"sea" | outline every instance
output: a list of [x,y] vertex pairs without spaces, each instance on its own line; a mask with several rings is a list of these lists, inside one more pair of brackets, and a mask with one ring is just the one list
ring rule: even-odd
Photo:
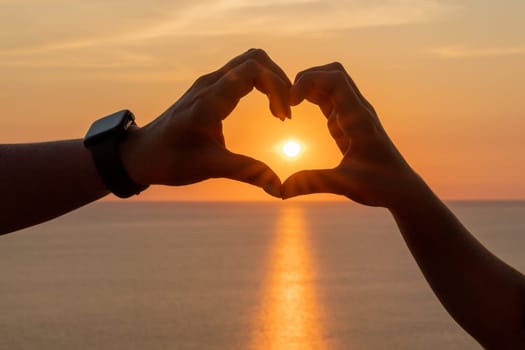
[[[390,213],[385,209],[360,206],[351,202],[276,202],[97,202],[47,223],[0,237],[0,349],[251,349],[255,350],[336,349],[480,349],[479,345],[455,323],[436,299],[409,252]],[[484,245],[518,270],[525,271],[525,202],[460,201],[446,203]]]

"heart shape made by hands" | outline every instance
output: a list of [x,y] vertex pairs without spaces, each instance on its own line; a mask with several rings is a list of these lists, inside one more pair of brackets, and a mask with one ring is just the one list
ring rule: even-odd
[[[350,142],[339,137],[343,134],[336,122],[335,111],[330,87],[317,84],[309,76],[316,69],[311,69],[298,74],[295,83],[287,87],[279,83],[280,79],[275,76],[268,78],[268,72],[264,72],[248,81],[240,79],[242,75],[238,73],[228,81],[228,85],[223,90],[232,85],[241,85],[246,86],[233,102],[223,114],[223,120],[235,109],[241,97],[247,94],[254,87],[264,93],[269,99],[269,108],[272,114],[282,120],[291,119],[291,106],[296,106],[305,100],[319,106],[322,112],[327,119],[330,133],[335,138],[340,150],[344,153]],[[240,154],[234,154],[234,156],[221,157],[223,167],[229,168],[226,173],[222,172],[220,177],[225,177],[253,184],[262,188],[270,195],[281,198],[288,198],[296,195],[312,193],[329,192],[341,194],[342,190],[333,186],[334,182],[339,176],[335,169],[313,170],[302,170],[293,174],[282,183],[280,179],[273,169],[259,160]],[[320,69],[324,73],[331,73],[329,66],[327,71]],[[341,182],[340,178],[335,182]],[[240,83],[236,82],[238,78]],[[280,72],[285,76],[284,72]]]
[[[388,199],[398,197],[401,189],[397,182],[412,176],[413,172],[392,143],[381,125],[373,107],[363,96],[342,65],[337,62],[323,66],[314,67],[298,73],[289,93],[289,106],[297,106],[305,100],[318,106],[327,121],[328,130],[342,154],[342,159],[336,167],[329,169],[315,169],[301,170],[288,177],[281,185],[278,191],[270,185],[263,188],[270,194],[284,199],[300,195],[316,193],[331,193],[345,196],[359,203],[375,206],[386,206]],[[270,97],[270,108],[275,116],[275,100],[272,107],[271,91],[263,91]]]
[[[141,168],[136,171],[138,183],[153,183],[169,185],[185,185],[213,178],[227,178],[244,182],[263,188],[270,194],[283,199],[308,193],[332,193],[346,196],[364,204],[385,206],[387,197],[395,197],[399,191],[399,180],[405,181],[413,173],[385,133],[373,108],[361,94],[341,64],[335,63],[308,69],[298,73],[292,85],[284,72],[261,50],[250,50],[233,59],[220,69],[199,78],[181,98],[161,116],[147,126],[153,132],[144,132],[137,142],[145,145],[145,149],[136,157],[146,159],[135,164],[152,164],[147,169]],[[268,96],[270,103],[270,112],[281,119],[291,116],[291,106],[295,106],[306,100],[318,106],[326,119],[329,132],[343,155],[341,162],[333,169],[302,170],[290,176],[283,183],[269,166],[256,159],[229,151],[226,147],[222,123],[236,107],[242,97],[255,88]],[[127,143],[132,147],[134,142]]]

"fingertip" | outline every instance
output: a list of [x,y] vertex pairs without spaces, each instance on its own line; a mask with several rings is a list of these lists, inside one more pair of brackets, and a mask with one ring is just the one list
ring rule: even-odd
[[270,110],[273,115],[282,121],[286,120],[287,119],[291,119],[291,111],[290,106],[286,105],[284,105],[281,103],[274,103],[271,99],[270,101]]
[[295,106],[301,103],[304,99],[304,98],[300,93],[296,86],[295,85],[291,88],[290,93],[290,104],[291,106]]
[[298,195],[296,194],[289,193],[283,190],[281,190],[281,198],[284,200],[286,200],[294,197]]
[[288,199],[302,194],[297,185],[297,180],[298,178],[297,173],[292,175],[282,183],[281,188],[281,195],[283,199]]
[[270,103],[270,110],[272,114],[273,115],[277,118],[282,121],[284,121],[286,117],[284,113],[282,113]]
[[291,119],[291,113],[292,115],[290,104],[290,102],[289,95],[286,101],[282,101],[282,105],[280,109],[281,109],[284,117],[283,120],[287,119]]
[[291,114],[292,114],[291,110],[290,99],[290,87],[288,87],[285,92],[283,97],[280,101],[285,118],[290,119],[291,119]]
[[267,168],[266,173],[266,179],[265,183],[261,186],[266,193],[274,197],[278,198],[282,198],[282,183],[280,179],[276,173],[270,168]]
[[267,184],[262,187],[265,192],[270,195],[277,198],[282,198],[281,188],[280,184],[277,188],[274,184]]

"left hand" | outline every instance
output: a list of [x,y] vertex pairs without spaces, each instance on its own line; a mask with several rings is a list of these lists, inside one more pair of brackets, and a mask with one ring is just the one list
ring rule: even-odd
[[404,202],[408,196],[422,187],[423,182],[411,168],[394,145],[383,128],[374,108],[362,95],[350,76],[341,64],[334,63],[323,66],[310,68],[298,74],[291,90],[291,104],[296,105],[306,100],[318,105],[327,119],[327,125],[330,133],[343,155],[340,165],[332,169],[304,170],[291,175],[282,185],[282,194],[284,198],[313,193],[331,193],[343,195],[361,204],[391,208]]
[[228,178],[252,184],[260,187],[273,196],[280,197],[281,180],[267,165],[260,161],[247,156],[230,152],[226,147],[221,122],[233,111],[240,99],[251,91],[254,87],[269,97],[271,113],[283,120],[291,115],[289,97],[291,83],[283,71],[270,58],[262,49],[252,49],[233,59],[220,69],[199,78],[181,98],[157,119],[142,128],[136,128],[123,143],[121,152],[124,163],[131,177],[139,184],[161,184],[177,186],[191,184],[211,178]]

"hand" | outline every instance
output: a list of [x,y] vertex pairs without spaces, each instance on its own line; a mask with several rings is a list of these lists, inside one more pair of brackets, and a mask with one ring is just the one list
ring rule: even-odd
[[362,96],[354,82],[340,63],[334,63],[323,66],[311,68],[298,74],[291,89],[290,98],[291,105],[297,105],[305,99],[320,106],[322,112],[327,118],[329,131],[343,154],[342,162],[335,169],[306,170],[293,174],[282,184],[282,195],[284,199],[299,195],[321,192],[339,194],[366,205],[389,207],[402,200],[405,191],[421,180],[405,161],[393,144],[384,130],[372,105]]
[[226,148],[222,128],[222,121],[233,111],[240,99],[255,88],[269,96],[271,113],[283,120],[290,117],[289,91],[291,83],[284,72],[276,65],[264,51],[257,49],[252,49],[233,59],[220,69],[199,78],[179,100],[158,118],[144,127],[135,129],[122,145],[121,153],[127,170],[137,183],[146,184],[185,185],[195,183],[206,179],[223,177],[245,182],[261,187],[270,194],[280,198],[281,180],[266,164],[252,158],[231,152]]

